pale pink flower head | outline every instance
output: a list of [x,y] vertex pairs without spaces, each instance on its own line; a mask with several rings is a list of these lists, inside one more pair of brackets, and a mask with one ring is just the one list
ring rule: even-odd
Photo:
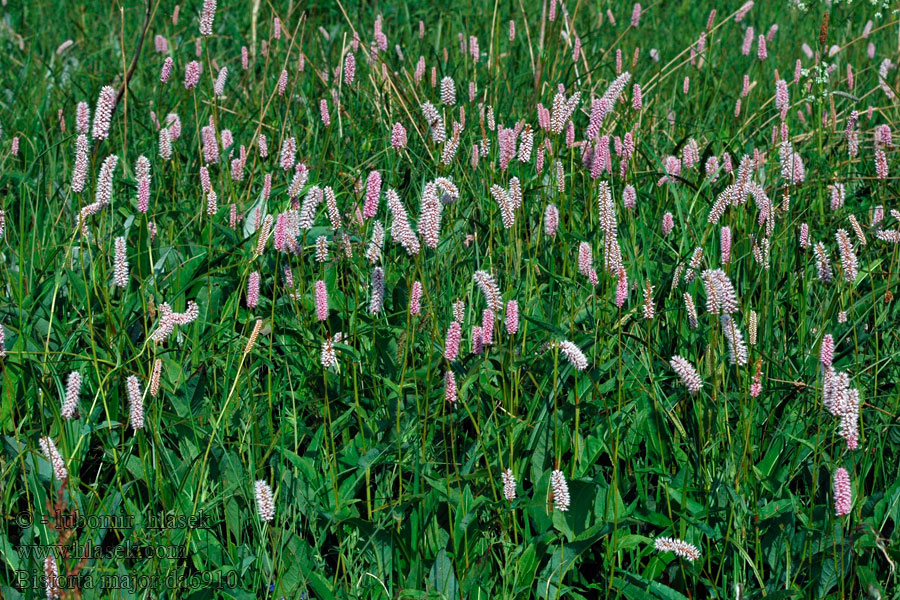
[[277,92],[280,97],[286,92],[288,80],[288,75],[287,70],[282,70],[279,76],[277,84]]
[[320,101],[320,112],[321,120],[324,126],[327,127],[329,126],[331,122],[330,117],[327,100],[322,98]]
[[271,522],[274,518],[275,509],[272,490],[268,484],[263,480],[257,480],[254,485],[257,510],[258,514],[263,521],[267,522]]
[[823,338],[820,349],[820,361],[823,367],[827,369],[832,366],[833,358],[834,358],[835,346],[834,340],[832,334],[826,334]]
[[887,179],[888,175],[888,167],[887,158],[884,150],[879,148],[875,150],[875,158],[876,174],[879,179]]
[[445,350],[444,355],[447,360],[452,361],[456,360],[459,352],[459,346],[461,339],[461,330],[460,323],[454,320],[449,326],[445,341]]
[[356,66],[355,55],[349,51],[345,57],[343,75],[344,73],[344,84],[348,86],[352,86],[355,76]]
[[[65,51],[74,44],[74,40],[68,39],[58,46],[55,54],[60,55]],[[159,43],[158,39],[162,36],[157,36],[157,48],[159,48]],[[164,42],[166,39],[162,38]]]
[[218,163],[220,158],[219,147],[215,129],[211,126],[204,126],[201,130],[202,148],[204,160],[207,164]]
[[839,517],[849,514],[852,508],[852,497],[851,484],[849,474],[845,468],[842,467],[835,470],[833,483],[834,495],[835,515]]
[[289,170],[294,168],[296,148],[296,139],[293,137],[289,137],[284,140],[282,145],[280,157],[280,163],[283,170]]
[[398,149],[405,148],[407,144],[407,133],[405,128],[398,122],[393,125],[391,136],[391,144],[394,149]]
[[564,475],[561,470],[557,469],[551,473],[551,487],[554,507],[563,512],[568,511],[570,504],[570,496],[568,486]]
[[114,88],[110,86],[105,86],[101,89],[95,109],[92,133],[93,140],[104,140],[108,138],[112,114],[115,107],[117,94]]
[[46,436],[40,438],[39,445],[45,457],[50,463],[53,469],[54,474],[61,483],[67,479],[68,474],[65,462],[52,439]]
[[745,34],[741,50],[741,54],[744,56],[749,56],[754,36],[754,31],[753,27],[749,27],[745,30]]
[[477,355],[482,353],[484,349],[484,343],[483,330],[481,326],[473,326],[471,333],[471,337],[472,353]]
[[139,381],[137,377],[133,375],[127,378],[126,383],[127,394],[130,407],[130,421],[133,429],[138,430],[144,428],[144,416],[143,395]]
[[195,88],[199,82],[202,69],[200,63],[197,61],[191,61],[186,66],[185,70],[184,87],[189,90]]
[[377,212],[381,193],[381,185],[382,183],[380,171],[374,170],[368,174],[366,182],[366,197],[363,210],[363,218],[368,219],[374,217]]
[[216,0],[204,0],[200,20],[199,31],[202,36],[207,37],[212,35],[212,28],[216,10]]
[[452,371],[448,370],[445,375],[445,400],[452,405],[458,400],[458,392],[457,385],[454,373]]
[[656,539],[654,545],[656,550],[660,552],[672,552],[678,556],[692,562],[696,560],[700,557],[700,551],[694,545],[679,539],[666,537],[661,537]]
[[732,236],[730,227],[724,226],[720,231],[721,261],[723,265],[727,265],[730,261],[731,255]]
[[666,212],[663,218],[662,228],[662,232],[664,236],[668,236],[674,228],[674,220],[673,216],[671,212]]
[[519,326],[519,309],[517,301],[511,300],[507,302],[505,314],[505,322],[506,330],[509,335],[514,335],[518,332]]
[[623,195],[623,201],[624,205],[627,209],[632,210],[636,207],[636,188],[632,185],[628,185],[624,188]]
[[482,342],[485,346],[493,344],[493,336],[495,313],[489,309],[485,309],[482,314],[482,324],[481,328]]
[[579,273],[586,276],[589,275],[592,265],[592,253],[590,245],[586,242],[580,242],[578,249],[578,265]]
[[171,56],[165,58],[160,74],[160,82],[164,84],[168,82],[172,71],[174,62]]
[[627,298],[628,292],[628,285],[627,274],[624,268],[620,268],[618,274],[616,290],[615,304],[619,309],[623,306]]
[[318,280],[315,285],[315,298],[318,321],[327,321],[329,312],[327,287],[324,280]]
[[260,275],[258,271],[251,273],[248,280],[247,299],[247,304],[248,308],[254,308],[258,305],[260,281]]
[[76,109],[76,132],[82,134],[88,134],[90,127],[90,109],[87,102],[82,101],[77,104]]
[[512,471],[509,469],[505,469],[501,474],[501,478],[503,486],[503,490],[504,498],[511,503],[516,497],[516,481]]
[[76,140],[76,152],[71,185],[73,192],[80,193],[84,188],[86,181],[89,164],[89,155],[88,157],[89,145],[86,134],[80,133]]
[[415,281],[412,287],[410,295],[410,304],[409,309],[410,315],[415,316],[420,314],[421,310],[421,299],[423,292],[422,284],[418,281]]
[[71,419],[74,417],[82,384],[82,378],[79,372],[73,370],[69,375],[67,381],[65,397],[61,409],[61,415],[66,419]]
[[695,395],[701,390],[703,383],[698,372],[688,360],[680,356],[676,355],[670,359],[670,364],[677,374],[691,395]]
[[544,214],[544,232],[549,237],[555,237],[559,224],[559,212],[557,207],[553,204],[549,204],[546,208]]
[[588,360],[581,349],[575,344],[568,340],[563,340],[562,342],[558,342],[557,346],[559,350],[576,370],[585,370],[588,366]]
[[223,96],[224,94],[225,86],[227,81],[228,71],[227,67],[223,66],[219,71],[214,84],[214,94],[217,96]]
[[741,22],[746,16],[753,7],[755,2],[752,0],[747,0],[740,8],[735,15],[734,20],[737,23]]
[[801,248],[805,249],[809,247],[809,228],[807,223],[802,223],[800,226],[799,240],[799,244]]
[[138,211],[142,213],[147,213],[149,206],[150,184],[150,177],[138,179],[137,195],[138,203]]
[[179,115],[176,113],[169,113],[166,117],[166,125],[169,131],[170,140],[173,142],[179,138],[181,133],[181,123]]

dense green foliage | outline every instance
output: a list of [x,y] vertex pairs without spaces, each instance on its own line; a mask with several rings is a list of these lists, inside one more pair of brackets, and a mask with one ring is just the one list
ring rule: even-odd
[[[884,58],[897,62],[898,16],[866,1],[822,3],[759,2],[737,23],[738,2],[646,1],[638,27],[631,26],[632,2],[574,2],[549,19],[550,2],[220,2],[209,38],[197,31],[202,2],[185,3],[175,24],[172,0],[129,3],[34,1],[0,7],[0,126],[0,207],[7,223],[0,241],[0,315],[6,350],[0,369],[0,596],[9,600],[45,597],[41,581],[43,559],[22,553],[27,544],[133,545],[184,550],[176,557],[58,558],[60,572],[82,577],[118,576],[133,589],[102,590],[92,583],[63,586],[63,598],[567,598],[896,598],[900,486],[899,247],[875,235],[898,228],[896,152],[874,129],[897,122],[897,68],[878,74]],[[278,165],[282,142],[292,136],[310,176],[298,201],[314,186],[334,188],[342,226],[335,228],[323,201],[313,227],[297,237],[300,253],[258,249],[262,219],[291,210],[291,173]],[[424,190],[438,176],[459,187],[459,200],[444,207],[439,243],[411,255],[391,237],[393,218],[383,195],[375,219],[360,219],[371,169],[399,195],[416,229]],[[581,155],[592,104],[617,77],[616,50],[633,78],[599,131],[604,136],[634,135],[634,151],[621,178],[619,153],[612,149],[612,172],[593,178]],[[123,89],[107,140],[91,140],[86,188],[73,193],[77,102],[88,101],[93,115],[102,86]],[[850,451],[824,401],[823,335],[835,339],[834,364],[860,393],[859,448]],[[732,318],[748,343],[749,360],[734,366],[720,317],[708,313],[702,270],[725,269],[741,305]],[[511,336],[497,313],[492,344],[473,354],[472,331],[488,306],[472,275],[480,269],[493,274],[504,301],[519,302],[519,330]],[[606,272],[599,198],[603,179],[611,185],[629,297],[616,307],[617,274]],[[767,224],[758,199],[729,207],[716,225],[709,211],[754,150],[761,154],[751,177],[771,200]],[[558,84],[582,96],[573,116],[576,146],[538,126],[537,104],[552,109]],[[780,163],[776,79],[789,82],[788,136],[805,167],[805,180],[789,186]],[[499,166],[501,143],[486,114],[491,105],[497,129],[527,122],[535,135],[530,159]],[[376,219],[385,225],[383,311],[370,312],[372,263],[365,257]],[[441,111],[449,138],[465,109],[459,149],[445,165],[420,107],[427,100]],[[222,155],[209,169],[219,211],[210,217],[201,183],[202,129],[213,119]],[[118,154],[112,202],[78,228],[79,211],[94,201],[101,163]],[[158,344],[152,339],[164,301],[180,313],[196,301],[200,316]],[[489,188],[507,185],[517,176],[524,198],[509,229]],[[445,339],[457,299],[466,303],[459,357],[445,360]],[[183,126],[170,160],[160,158],[158,123],[176,112]],[[852,511],[837,517],[832,479],[839,466],[851,473]],[[143,154],[152,163],[149,211],[138,211],[136,161]],[[704,387],[692,396],[669,364],[679,354],[696,366]],[[695,562],[653,548],[658,536],[686,539],[701,551]],[[699,163],[662,185],[667,155],[681,158],[696,140]],[[776,23],[764,60],[740,52],[747,26],[765,36]],[[132,429],[126,378],[139,378],[146,426]],[[52,512],[131,517],[127,526],[61,522]],[[72,370],[84,377],[74,419],[64,419],[60,408]],[[253,495],[257,479],[274,490],[275,519],[261,521]],[[850,283],[834,233],[847,229],[860,267]],[[128,283],[114,287],[114,238],[127,238]],[[69,472],[62,484],[38,443],[43,435],[54,440]],[[569,482],[570,508],[556,509],[549,479],[557,467]],[[457,106],[443,106],[431,69],[456,81]],[[203,527],[150,527],[158,516],[199,516]],[[599,284],[579,272],[579,243],[590,243]],[[819,280],[812,243],[826,246],[834,278]],[[567,339],[587,355],[588,368],[576,370],[558,347]],[[388,47],[368,61],[377,14],[381,14]],[[196,90],[184,89],[185,65],[196,58],[204,67]],[[708,177],[703,166],[727,152],[735,170]],[[336,367],[322,367],[323,343],[339,332]],[[844,130],[855,109],[860,151],[852,157]],[[331,311],[318,321],[314,289],[322,279]],[[543,213],[551,202],[559,208],[559,231],[547,236]],[[261,276],[259,305],[247,308],[248,280],[255,271]],[[501,471],[509,468],[517,479],[516,500],[504,499]],[[248,152],[242,180],[234,181],[230,167],[243,144]],[[410,293],[416,280],[424,287],[420,315],[409,314]],[[732,231],[731,261],[721,265],[721,226]],[[356,79],[348,85],[341,70],[348,52],[356,57]],[[406,127],[408,147],[391,147],[393,123]],[[446,372],[456,375],[458,401],[445,398]],[[845,204],[831,208],[831,184],[846,188]],[[155,360],[162,364],[160,393],[149,393]],[[223,95],[212,93],[216,72],[229,67]],[[473,169],[472,152],[485,136],[491,147]],[[885,151],[889,175],[877,176],[875,150]],[[175,59],[170,81],[159,83],[164,56]],[[699,325],[692,329],[684,294],[696,301]],[[626,184],[638,192],[633,210],[622,201]],[[328,240],[328,260],[316,261],[318,238]],[[643,109],[632,108],[634,82],[643,89]],[[276,92],[282,68],[288,72],[287,94]],[[250,69],[241,68],[241,46],[251,49]],[[479,60],[471,59],[469,35],[478,37]],[[428,66],[420,83],[414,75],[420,55]],[[268,139],[268,159],[257,152],[260,133]],[[321,123],[321,100],[327,100],[331,124]],[[263,199],[265,173],[272,173],[271,197]],[[230,228],[230,205],[246,218]],[[810,247],[799,243],[802,223],[808,224]],[[665,213],[673,214],[673,232],[661,231]],[[154,50],[157,34],[167,39],[167,53]],[[645,319],[647,284],[655,316]],[[750,395],[756,373],[763,392]],[[159,579],[144,590],[138,577]],[[863,244],[848,219],[860,222]],[[879,204],[887,215],[872,226]],[[275,40],[274,16],[285,28]]]

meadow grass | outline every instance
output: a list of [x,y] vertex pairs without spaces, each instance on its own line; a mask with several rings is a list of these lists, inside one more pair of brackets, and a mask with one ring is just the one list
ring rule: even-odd
[[[894,2],[643,2],[354,2],[113,2],[32,1],[0,7],[0,212],[0,598],[66,598],[817,598],[899,598],[900,422],[897,160],[891,137],[897,115],[900,20]],[[186,69],[200,78],[187,90]]]

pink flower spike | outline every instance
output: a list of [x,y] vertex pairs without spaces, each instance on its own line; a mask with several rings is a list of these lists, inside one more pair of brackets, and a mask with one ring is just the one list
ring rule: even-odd
[[190,61],[185,69],[184,87],[189,90],[196,88],[197,84],[198,84],[201,72],[201,66],[199,62],[195,61]]
[[415,281],[412,287],[410,297],[410,305],[409,309],[410,315],[415,316],[419,315],[421,311],[421,303],[420,303],[423,292],[422,286],[419,281]]
[[449,361],[453,361],[457,358],[459,351],[459,346],[461,338],[461,329],[460,325],[457,321],[453,321],[450,325],[446,336],[444,357]]
[[381,175],[379,171],[374,170],[369,173],[366,182],[366,197],[363,212],[363,218],[368,219],[374,217],[377,212],[381,191]]
[[506,316],[505,323],[507,334],[514,335],[518,332],[519,326],[519,309],[517,301],[513,300],[507,301],[505,316]]
[[615,304],[619,309],[623,306],[627,298],[628,290],[627,274],[624,269],[620,269],[619,271],[616,290]]
[[320,99],[320,108],[321,120],[324,126],[327,127],[330,125],[330,117],[327,100],[325,99]]
[[259,298],[260,276],[258,271],[250,274],[248,281],[247,296],[247,304],[248,308],[254,308],[257,306]]
[[668,236],[674,228],[674,221],[673,216],[671,212],[668,212],[664,215],[662,227],[662,232],[664,236]]
[[216,10],[216,0],[204,0],[203,6],[200,19],[199,31],[202,36],[207,37],[212,35],[212,27]]
[[483,345],[493,345],[494,313],[489,309],[484,309],[482,316],[482,321],[481,332]]
[[171,75],[172,70],[173,66],[173,61],[172,57],[166,57],[162,66],[160,76],[160,82],[164,84],[168,81]]
[[852,496],[850,479],[849,474],[845,468],[841,467],[836,470],[834,474],[833,486],[834,490],[835,515],[839,517],[850,513],[852,506]]
[[96,140],[104,140],[108,138],[112,114],[115,107],[117,94],[114,88],[110,86],[104,86],[101,90],[94,113],[94,118],[92,134],[92,138]]
[[832,334],[826,334],[823,338],[820,349],[820,361],[823,367],[826,369],[832,366],[835,349],[835,343]]
[[315,285],[315,296],[317,315],[319,321],[326,321],[328,318],[329,310],[327,288],[325,282],[322,280],[318,280]]
[[407,144],[407,134],[405,128],[399,123],[395,123],[393,126],[391,136],[391,144],[394,149],[398,149],[405,148]]
[[451,405],[456,403],[458,396],[458,392],[457,385],[454,373],[451,371],[447,371],[445,377],[445,398]]

